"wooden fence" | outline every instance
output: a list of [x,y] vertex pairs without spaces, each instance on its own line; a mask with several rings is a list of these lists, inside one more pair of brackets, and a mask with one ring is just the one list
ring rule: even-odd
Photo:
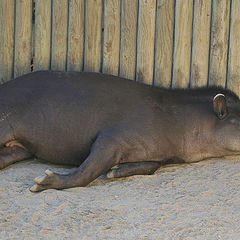
[[92,71],[108,73],[159,86],[170,87],[188,87],[218,85],[229,88],[240,95],[240,36],[240,0],[234,0],[84,0],[0,0],[0,81],[4,82],[18,76],[32,71],[50,69],[54,70],[81,71]]

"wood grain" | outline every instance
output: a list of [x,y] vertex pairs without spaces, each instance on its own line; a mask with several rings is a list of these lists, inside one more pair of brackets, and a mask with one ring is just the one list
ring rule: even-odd
[[155,62],[154,81],[154,85],[159,86],[167,87],[171,87],[172,67],[172,59],[173,45],[174,23],[174,0],[157,0],[157,12],[155,44]]
[[68,38],[68,47],[67,66],[67,70],[70,71],[82,71],[83,69],[83,61],[84,53],[83,55],[84,39],[84,0],[70,0],[69,3],[69,17]]
[[137,37],[137,33],[138,11],[138,0],[122,0],[121,15],[121,36],[120,59],[120,65],[119,76],[134,80],[135,79],[136,67],[136,58],[137,43],[136,41]]
[[32,47],[32,1],[30,0],[19,0],[17,1],[16,2],[16,6],[15,35],[15,44],[14,67],[14,77],[17,77],[32,71],[31,70]]
[[46,70],[50,69],[51,49],[51,0],[36,0],[35,11],[35,27],[34,48],[34,69],[35,71],[40,70]]
[[240,38],[239,33],[240,35],[240,1],[236,0],[232,0],[231,15],[230,36],[229,52],[228,69],[227,84],[227,88],[233,91],[240,97],[240,56],[239,52],[240,46]]
[[211,41],[210,57],[209,76],[209,85],[216,85],[225,87],[226,85],[227,62],[228,48],[229,31],[230,9],[230,1],[217,0],[213,0],[212,20]]
[[147,84],[153,84],[154,60],[154,50],[155,30],[155,26],[156,4],[156,0],[139,0],[139,9],[138,28],[137,51],[137,58],[136,77],[136,81],[143,82]]
[[1,0],[0,3],[0,83],[6,82],[7,81],[13,78],[13,70],[14,48],[14,0]]
[[193,5],[193,0],[176,0],[175,17],[175,34],[174,47],[173,68],[173,72],[172,87],[189,87],[190,79],[190,70],[191,52],[192,30]]
[[211,1],[199,0],[195,0],[194,7],[193,35],[192,55],[191,72],[191,76],[190,87],[198,87],[207,86],[208,80],[209,53],[210,45],[210,35],[211,13]]
[[54,70],[66,70],[67,49],[67,45],[68,17],[68,1],[66,0],[53,0],[52,3],[52,38],[51,59],[51,69]]
[[120,0],[110,0],[112,1],[105,0],[104,3],[104,28],[103,55],[103,61],[102,72],[105,73],[116,75],[118,75],[119,67],[119,60],[120,38]]
[[87,1],[86,2],[86,9],[85,26],[85,30],[84,63],[84,71],[99,72],[101,69],[101,49],[102,21],[102,1],[96,0],[89,0]]

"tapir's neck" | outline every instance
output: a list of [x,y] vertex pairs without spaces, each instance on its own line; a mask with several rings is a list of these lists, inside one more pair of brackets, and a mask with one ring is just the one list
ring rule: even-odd
[[198,119],[192,120],[194,119],[190,119],[186,125],[182,136],[179,141],[181,141],[179,151],[180,156],[187,162],[197,162],[207,158],[220,157],[224,156],[226,154],[225,150],[221,150],[217,144],[215,130],[215,126],[217,120],[215,116],[207,115],[201,117],[201,115]]

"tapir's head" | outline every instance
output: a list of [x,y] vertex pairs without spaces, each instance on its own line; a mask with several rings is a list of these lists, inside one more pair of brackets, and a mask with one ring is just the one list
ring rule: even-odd
[[217,94],[213,100],[213,108],[215,113],[217,117],[216,126],[216,137],[217,145],[227,153],[240,154],[240,100],[235,96],[221,94]]

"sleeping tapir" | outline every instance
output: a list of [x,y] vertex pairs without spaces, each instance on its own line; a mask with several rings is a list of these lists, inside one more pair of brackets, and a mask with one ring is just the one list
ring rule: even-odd
[[152,174],[164,163],[196,162],[209,158],[240,154],[240,102],[237,96],[231,92],[220,88],[181,89],[164,89],[137,83],[133,81],[109,75],[97,73],[59,72],[41,71],[28,74],[6,83],[0,86],[0,170],[12,163],[35,156],[53,163],[75,165],[79,167],[70,174],[58,174],[47,170],[45,176],[38,177],[34,180],[36,184],[30,190],[34,192],[52,188],[61,189],[87,185],[99,176],[107,172],[108,178],[123,177],[139,174]]

